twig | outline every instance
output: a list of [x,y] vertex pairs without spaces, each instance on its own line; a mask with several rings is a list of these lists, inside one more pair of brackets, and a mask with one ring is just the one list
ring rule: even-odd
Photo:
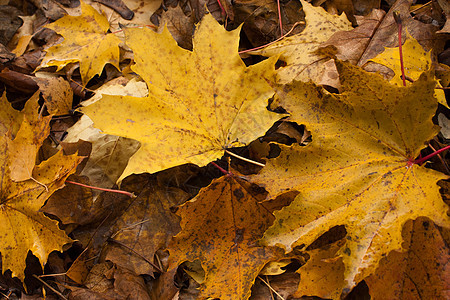
[[430,1],[417,8],[412,10],[413,11],[408,12],[411,14],[412,14],[419,10],[424,8],[429,5],[432,4],[433,1]]
[[[438,157],[446,170],[447,174],[450,174],[450,172],[449,168],[447,164],[440,154],[437,154]],[[428,142],[428,146],[435,152],[438,151],[429,143]]]
[[110,237],[114,239],[118,234],[124,231],[129,229],[134,228],[134,227],[147,222],[151,220],[148,219],[145,219],[145,220],[132,224],[126,227],[122,228],[113,234],[113,235]]
[[126,195],[130,197],[131,198],[136,198],[136,196],[132,193],[126,191],[120,190],[110,189],[95,187],[79,183],[71,181],[66,180],[66,183],[68,183],[81,186],[84,187],[93,189],[103,191],[117,193]]
[[[270,289],[269,289],[271,297],[272,300],[277,300],[274,298],[274,294],[272,290]],[[265,275],[266,280],[269,285],[270,285],[270,283],[268,275]]]
[[67,298],[58,291],[52,287],[43,280],[34,274],[33,273],[33,277],[40,281],[43,284],[55,293],[60,297],[65,300],[69,300]]
[[31,181],[32,180],[36,183],[44,187],[47,193],[48,191],[49,193],[49,190],[47,186],[48,185],[44,185],[46,184],[40,182],[31,176],[30,177]]
[[67,272],[63,273],[59,273],[51,274],[45,274],[38,276],[41,277],[46,277],[61,276],[66,276],[66,274]]
[[267,283],[263,278],[262,280],[261,276],[258,276],[258,277],[263,283],[267,285],[269,289],[279,297],[280,297],[281,300],[285,300],[278,292],[271,287],[269,283]]
[[265,167],[265,164],[261,163],[245,158],[234,153],[229,151],[230,150],[225,150],[226,153],[239,159],[262,167]]

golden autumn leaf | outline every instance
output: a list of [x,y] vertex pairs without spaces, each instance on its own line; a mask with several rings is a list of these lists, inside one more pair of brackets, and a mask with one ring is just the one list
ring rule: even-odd
[[[314,53],[319,47],[319,46],[330,38],[334,33],[352,29],[351,23],[349,22],[344,13],[340,16],[330,14],[320,7],[315,7],[303,0],[300,0],[305,13],[306,27],[302,32],[296,35],[282,39],[255,53],[266,56],[280,55],[280,59],[286,62],[287,66],[278,70],[278,82],[283,84],[288,83],[295,79],[306,82],[311,80],[319,84],[329,70],[326,63],[329,59],[324,58]],[[324,84],[333,85],[329,80]],[[334,80],[337,80],[337,76],[335,76]]]
[[106,17],[100,14],[92,7],[80,1],[82,12],[81,16],[66,16],[46,26],[64,37],[64,42],[53,46],[46,50],[47,52],[39,67],[40,68],[55,66],[60,70],[69,63],[80,62],[80,71],[83,84],[86,85],[88,81],[96,75],[101,73],[105,64],[109,63],[119,69],[119,50],[118,46],[121,42],[119,38],[113,34],[107,32],[110,27],[109,23]]
[[[7,135],[0,136],[0,161],[2,161],[2,172],[0,178],[0,189],[1,193],[0,206],[0,240],[1,238],[0,250],[2,257],[2,271],[8,269],[12,270],[12,275],[24,280],[25,260],[30,249],[43,265],[49,253],[55,250],[61,250],[63,245],[72,241],[64,232],[58,228],[57,222],[46,217],[39,209],[53,192],[63,186],[65,180],[75,169],[81,159],[76,155],[64,156],[61,151],[47,160],[35,166],[34,160],[36,153],[32,153],[31,148],[37,152],[43,141],[40,137],[49,133],[49,117],[38,117],[37,103],[38,97],[32,97],[26,105],[22,123],[14,141]],[[26,180],[14,181],[11,177],[11,166],[18,166],[23,167],[33,173]],[[36,137],[31,133],[26,135],[25,130],[35,131],[39,134],[40,144],[36,142]],[[33,146],[27,151],[22,152],[21,157],[18,149],[27,147],[28,143]],[[35,117],[28,115],[34,110]],[[33,159],[27,158],[30,153]]]
[[14,138],[14,142],[10,141],[8,147],[8,156],[10,157],[9,170],[9,178],[15,181],[21,181],[29,179],[32,177],[32,173],[35,163],[37,151],[41,146],[43,142],[47,137],[50,131],[50,126],[49,124],[51,117],[42,117],[37,114],[39,96],[39,92],[36,92],[27,102],[21,116],[22,121],[18,130]]
[[[414,81],[418,79],[422,73],[430,68],[432,64],[431,55],[431,51],[426,52],[418,42],[418,41],[408,34],[405,42],[402,46],[402,54],[404,62],[404,69],[406,77]],[[385,48],[385,50],[374,58],[369,60],[385,66],[391,69],[396,74],[389,82],[398,86],[403,86],[399,50],[398,46],[394,48]],[[438,102],[447,107],[447,103],[443,89],[435,89],[435,97],[437,98]],[[408,85],[411,82],[406,81]],[[440,87],[439,83],[437,87]]]
[[170,255],[169,261],[171,269],[176,268],[178,264],[187,261],[199,260],[206,274],[205,280],[201,285],[199,298],[203,299],[208,297],[226,299],[248,299],[250,295],[250,290],[255,278],[269,260],[281,257],[280,249],[259,246],[258,240],[273,220],[273,215],[249,193],[233,178],[228,175],[215,180],[207,187],[202,189],[197,196],[180,207],[177,213],[182,217],[181,225],[182,231],[174,237],[168,248]]
[[449,281],[448,277],[449,271],[449,248],[438,228],[431,222],[424,218],[420,218],[412,222],[408,222],[403,231],[405,243],[403,252],[394,251],[382,260],[376,272],[365,280],[369,287],[370,291],[371,299],[377,300],[388,299],[448,299],[449,293],[448,285]]
[[19,111],[14,109],[8,101],[6,97],[6,92],[4,92],[0,99],[0,137],[6,134],[10,134],[13,138],[19,129],[23,118],[23,114]]
[[185,50],[179,47],[166,28],[160,35],[147,28],[132,28],[126,30],[126,43],[134,52],[135,65],[131,68],[145,80],[150,94],[144,98],[104,95],[101,100],[80,110],[94,120],[94,126],[106,133],[135,139],[141,142],[141,147],[130,159],[127,167],[119,180],[132,173],[155,172],[185,163],[192,163],[202,166],[222,156],[226,148],[245,145],[266,132],[274,122],[282,116],[267,110],[268,100],[274,93],[264,77],[271,77],[274,71],[275,57],[249,67],[245,66],[238,53],[239,29],[228,32],[216,22],[212,16],[206,15],[197,29],[193,41],[193,52]]
[[342,291],[345,285],[344,276],[344,265],[341,258],[336,256],[336,254],[341,247],[345,244],[345,240],[342,239],[329,245],[309,251],[310,259],[297,271],[300,275],[301,280],[297,290],[295,293],[295,297],[310,296],[315,296],[327,299],[339,299]]
[[70,114],[72,109],[73,91],[69,83],[61,77],[39,78],[38,77],[33,79],[38,85],[39,87],[45,102],[45,105],[49,113],[53,115],[59,115]]
[[397,87],[388,83],[377,74],[370,74],[350,64],[337,61],[344,93],[340,94],[330,94],[312,84],[298,82],[279,88],[280,102],[292,116],[292,120],[305,125],[312,134],[312,141],[307,147],[283,146],[280,156],[271,160],[261,172],[253,177],[255,182],[262,184],[273,196],[294,188],[300,193],[290,205],[275,213],[276,221],[266,232],[262,240],[265,245],[281,245],[289,251],[295,246],[311,244],[314,240],[334,226],[345,225],[347,232],[346,242],[336,254],[342,257],[345,267],[346,288],[351,288],[358,282],[374,272],[381,258],[393,250],[401,249],[402,238],[401,231],[406,221],[425,216],[441,226],[450,226],[447,214],[448,206],[442,201],[436,181],[447,177],[443,174],[413,163],[426,141],[434,137],[440,129],[431,122],[437,106],[433,94],[435,83],[431,72],[426,72],[414,83],[407,87]]

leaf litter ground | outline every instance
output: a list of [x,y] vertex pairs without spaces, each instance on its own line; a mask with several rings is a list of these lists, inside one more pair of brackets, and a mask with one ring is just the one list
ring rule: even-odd
[[[107,238],[118,238],[104,261],[94,265],[87,277],[74,276],[89,289],[72,288],[73,296],[101,294],[110,297],[127,297],[132,290],[144,293],[142,273],[149,275],[160,266],[150,267],[153,255],[165,259],[160,250],[169,244],[169,272],[163,274],[150,291],[154,299],[172,298],[174,273],[179,263],[192,260],[199,261],[206,271],[206,279],[199,285],[200,298],[211,296],[244,299],[250,297],[250,287],[266,261],[281,257],[269,252],[277,248],[259,245],[258,240],[263,236],[262,243],[297,250],[309,245],[330,229],[345,225],[346,237],[327,247],[307,251],[311,259],[299,270],[303,278],[294,296],[309,294],[335,298],[369,275],[382,271],[382,257],[401,248],[401,242],[409,238],[400,234],[408,220],[424,215],[443,227],[448,225],[447,206],[442,202],[435,183],[446,176],[413,163],[425,143],[438,132],[431,121],[437,103],[432,96],[435,81],[430,71],[422,75],[408,88],[394,88],[377,76],[372,77],[358,69],[337,61],[342,87],[342,94],[331,94],[310,83],[294,83],[284,86],[273,85],[283,107],[291,114],[290,120],[305,125],[313,134],[313,141],[306,147],[282,146],[281,156],[271,160],[254,179],[265,186],[275,199],[261,204],[231,177],[222,177],[200,191],[196,198],[179,207],[182,231],[169,243],[177,231],[177,219],[170,210],[166,197],[153,180],[151,186],[139,189],[141,196],[116,206],[104,202],[109,208],[129,206],[125,213],[110,212],[101,223],[114,229],[103,233],[92,245],[102,245]],[[133,173],[155,172],[187,162],[203,165],[223,155],[223,150],[233,146],[243,146],[262,135],[281,116],[265,109],[274,91],[268,82],[273,81],[275,57],[246,68],[237,54],[239,29],[228,33],[208,15],[196,30],[193,53],[179,48],[166,29],[161,35],[142,28],[126,29],[126,43],[134,51],[134,65],[130,67],[148,84],[149,96],[144,98],[108,96],[82,111],[92,115],[95,123],[104,131],[138,139],[142,145],[119,180]],[[96,43],[105,37],[115,54],[118,47],[118,39],[107,31],[109,24],[104,17],[83,3],[84,17],[63,19],[53,25],[65,38],[62,48],[67,47],[72,37],[67,32],[78,32],[73,49],[81,49],[81,56],[61,61],[61,55],[50,49],[48,56],[58,68],[68,69],[71,63],[80,61],[83,86],[109,62],[117,67],[117,55],[97,53],[104,47]],[[21,157],[18,151],[11,151],[15,166],[10,168],[13,179],[38,184],[40,168],[33,165],[39,140],[23,147],[32,155]],[[335,31],[350,28],[344,17],[333,18],[323,10],[302,2],[307,18],[307,29],[303,33],[303,39],[321,28],[320,21],[329,22]],[[291,204],[277,212],[275,223],[266,231],[274,220],[270,209],[265,211],[265,221],[253,222],[259,208],[284,200],[286,190],[299,193]],[[79,38],[90,35],[84,26],[93,25],[95,39],[89,44],[98,50],[87,52]],[[92,241],[74,230],[73,236],[79,236],[89,255],[95,256],[97,251],[86,246]],[[81,201],[81,205],[92,205],[91,212],[98,217],[103,202]],[[325,290],[319,278],[327,269],[334,279]],[[77,216],[62,214],[61,220],[89,219],[81,213],[87,210],[76,208]],[[164,220],[154,219],[155,210],[161,210],[171,216],[166,229]],[[19,126],[6,123],[5,131],[17,132]],[[374,287],[385,278],[375,277],[369,283]],[[191,180],[186,175],[175,175],[185,183]],[[105,290],[94,288],[98,281],[105,284]],[[307,51],[312,51],[321,44],[316,41]],[[6,116],[6,120],[21,117],[13,113]],[[57,199],[51,209],[58,216]],[[203,226],[202,220],[210,221],[215,226]],[[116,173],[108,182],[114,182],[119,177]],[[87,23],[77,29],[80,19]],[[216,231],[226,233],[215,239]],[[47,254],[39,256],[42,262],[46,261]],[[289,54],[285,61],[296,61]],[[47,90],[43,98],[51,101]],[[86,266],[82,260],[73,265]],[[437,291],[419,291],[436,295]],[[192,217],[205,215],[205,219]],[[291,40],[302,39],[301,35]]]

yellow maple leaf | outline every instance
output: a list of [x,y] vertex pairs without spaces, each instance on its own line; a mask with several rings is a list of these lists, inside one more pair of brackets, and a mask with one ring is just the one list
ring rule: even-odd
[[[429,70],[432,64],[431,57],[431,51],[426,52],[418,42],[418,41],[408,34],[406,42],[402,46],[402,50],[404,65],[405,76],[413,80],[413,81],[417,80],[423,72]],[[381,53],[370,61],[383,65],[391,69],[396,75],[389,81],[398,86],[403,86],[399,51],[399,47],[393,48],[385,48],[384,52]],[[448,107],[444,92],[442,89],[435,89],[435,97],[437,98],[438,102]]]
[[[322,7],[315,7],[303,0],[300,0],[305,13],[306,27],[301,33],[295,35],[281,40],[259,51],[254,52],[266,56],[280,55],[280,58],[287,63],[287,66],[278,70],[278,75],[279,83],[288,83],[295,79],[306,82],[310,80],[320,84],[323,77],[327,66],[325,63],[330,60],[313,53],[318,49],[320,45],[326,41],[335,33],[339,31],[351,30],[352,26],[344,14],[340,16],[328,14]],[[324,84],[332,84],[326,82]]]
[[155,172],[185,163],[193,163],[202,166],[222,156],[226,148],[244,145],[265,133],[275,121],[283,116],[267,110],[268,100],[273,94],[273,89],[269,86],[264,77],[270,78],[274,71],[275,57],[249,67],[245,66],[238,53],[239,29],[228,32],[216,22],[212,16],[206,15],[197,29],[193,40],[194,48],[193,52],[179,48],[166,27],[160,35],[146,28],[132,28],[126,30],[126,43],[133,51],[136,64],[131,68],[142,77],[148,86],[149,96],[144,98],[104,95],[101,100],[80,110],[94,120],[94,125],[106,133],[135,139],[141,142],[141,147],[131,158],[127,167],[119,180],[132,173]]
[[273,220],[273,216],[264,205],[260,203],[250,194],[233,177],[225,176],[215,180],[207,187],[201,190],[197,196],[180,207],[177,213],[182,217],[181,224],[182,231],[174,237],[168,248],[170,254],[169,263],[169,268],[176,268],[181,262],[199,260],[205,272],[206,277],[200,288],[199,299],[213,298],[230,299],[249,299],[251,286],[266,262],[283,257],[281,249],[259,246],[258,240],[269,225]]
[[107,18],[100,14],[92,7],[80,1],[82,11],[82,15],[78,16],[66,16],[46,26],[64,37],[64,41],[46,50],[46,54],[39,67],[40,68],[55,66],[60,70],[69,63],[80,62],[80,71],[83,84],[86,85],[88,81],[96,75],[101,73],[106,63],[109,63],[119,69],[119,50],[118,46],[121,42],[119,38],[113,34],[107,32],[110,27]]
[[0,99],[0,136],[7,134],[14,137],[19,129],[23,118],[23,114],[16,110],[12,108],[6,97],[6,92],[4,92]]
[[[24,280],[25,260],[30,249],[43,265],[49,253],[55,250],[61,250],[63,245],[72,241],[63,230],[59,229],[56,221],[52,220],[39,211],[40,208],[51,194],[62,186],[66,178],[75,171],[76,167],[81,160],[77,155],[65,156],[60,152],[35,167],[35,160],[26,157],[31,151],[22,152],[23,160],[17,153],[17,149],[28,148],[28,144],[33,144],[32,149],[38,150],[42,143],[42,138],[39,145],[35,143],[36,135],[23,133],[24,129],[29,130],[35,129],[30,125],[37,125],[36,134],[48,136],[50,117],[41,117],[38,122],[38,111],[34,110],[35,117],[31,118],[36,121],[31,123],[26,119],[30,117],[25,114],[16,138],[12,140],[7,134],[0,137],[0,161],[2,161],[2,172],[0,176],[0,240],[0,250],[2,257],[2,271],[8,269],[12,270],[12,275]],[[23,166],[33,172],[27,179],[18,182],[12,180],[10,168],[15,165]],[[36,108],[39,97],[33,97],[25,109],[26,113],[30,113],[30,108]],[[32,158],[36,157],[36,153],[32,153]],[[27,167],[24,162],[33,165]]]
[[20,127],[15,136],[14,141],[10,141],[8,145],[8,155],[10,158],[9,170],[10,172],[9,177],[15,181],[20,181],[29,179],[32,177],[32,173],[35,163],[37,151],[41,146],[43,142],[47,137],[50,131],[50,126],[49,124],[51,117],[42,117],[36,113],[38,109],[39,92],[36,92],[27,102],[21,116],[21,122]]
[[448,206],[442,201],[436,181],[448,177],[443,174],[413,163],[426,141],[434,137],[440,129],[431,122],[437,106],[433,94],[435,83],[431,72],[426,72],[414,83],[407,87],[392,86],[377,74],[370,74],[357,67],[337,61],[344,92],[340,94],[329,94],[312,84],[298,82],[279,89],[280,102],[292,115],[292,119],[306,126],[312,133],[312,142],[306,147],[284,146],[280,156],[271,160],[254,179],[258,183],[263,184],[273,196],[291,188],[301,192],[290,205],[275,213],[276,219],[274,225],[267,230],[262,241],[267,245],[280,245],[289,250],[298,245],[309,245],[322,234],[334,226],[345,225],[347,231],[346,242],[338,252],[345,266],[345,287],[349,289],[361,280],[374,272],[381,258],[393,250],[401,250],[402,236],[402,227],[407,220],[425,216],[441,226],[450,226],[447,214]]

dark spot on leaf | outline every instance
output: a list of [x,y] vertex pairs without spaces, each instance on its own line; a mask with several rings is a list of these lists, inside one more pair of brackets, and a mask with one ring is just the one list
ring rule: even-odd
[[241,200],[244,196],[243,192],[239,189],[235,189],[233,192],[233,194],[236,198],[240,200],[240,198]]
[[344,251],[345,254],[349,256],[351,255],[351,250],[348,248],[347,247]]

